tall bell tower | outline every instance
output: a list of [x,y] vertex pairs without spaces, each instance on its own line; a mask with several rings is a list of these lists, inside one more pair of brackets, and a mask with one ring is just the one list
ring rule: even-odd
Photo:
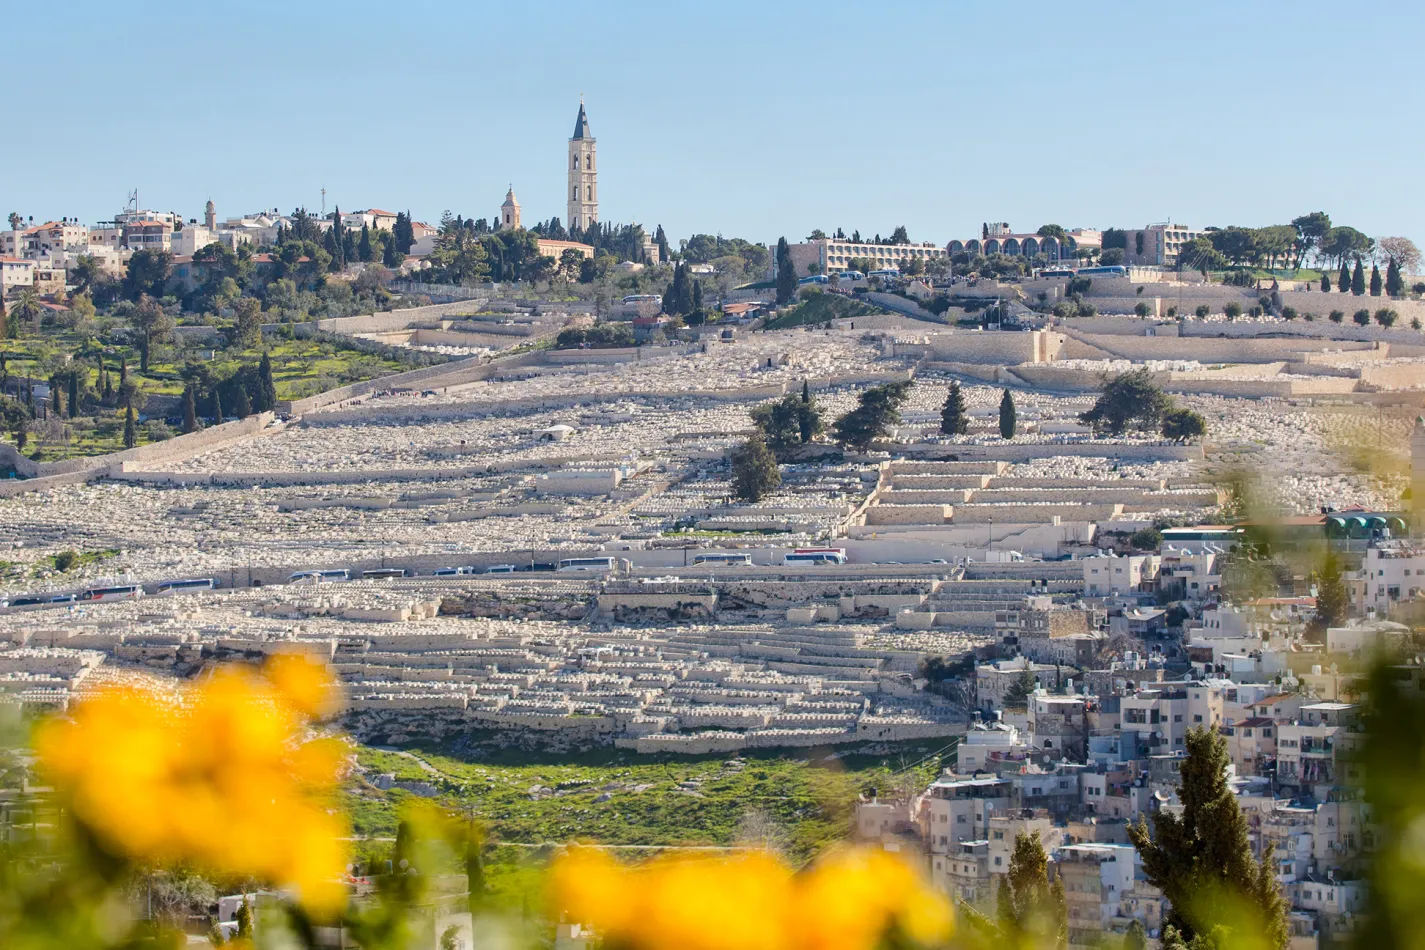
[[568,143],[568,204],[567,227],[572,228],[586,229],[598,220],[598,199],[596,141],[591,134],[582,96],[574,132]]

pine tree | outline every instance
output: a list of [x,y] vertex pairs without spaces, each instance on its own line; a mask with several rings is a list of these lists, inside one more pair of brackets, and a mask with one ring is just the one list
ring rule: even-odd
[[214,388],[211,394],[212,406],[212,412],[214,424],[221,424],[224,419],[224,413],[219,390]]
[[997,921],[1000,934],[1010,941],[1010,946],[1063,946],[1068,942],[1067,911],[1061,878],[1051,882],[1048,877],[1048,858],[1038,834],[1019,832],[1016,837],[1008,871],[1000,880],[997,896]]
[[239,381],[234,408],[235,413],[238,418],[245,418],[252,415],[252,408],[250,398],[245,387]]
[[360,261],[366,263],[374,262],[375,259],[372,244],[369,226],[363,224],[361,231],[358,247],[358,256]]
[[778,242],[776,252],[777,275],[776,280],[776,303],[781,304],[789,303],[796,296],[797,282],[796,271],[790,255],[789,247],[785,237],[781,237]]
[[123,444],[126,449],[134,448],[137,444],[136,415],[131,401],[126,402],[125,419],[125,423],[123,435]]
[[960,435],[968,432],[969,424],[964,398],[958,381],[952,381],[949,387],[946,399],[942,408],[940,430],[943,435]]
[[277,400],[275,385],[269,355],[264,351],[259,364],[259,387],[254,407],[257,412],[267,412],[276,410]]
[[1171,902],[1171,910],[1164,922],[1179,930],[1185,943],[1228,922],[1227,908],[1243,904],[1258,919],[1251,923],[1267,947],[1284,948],[1288,943],[1287,905],[1274,875],[1272,850],[1269,844],[1260,862],[1252,856],[1247,825],[1227,781],[1228,755],[1225,738],[1204,726],[1189,729],[1185,741],[1187,754],[1181,763],[1179,794],[1183,814],[1161,811],[1154,813],[1152,835],[1143,817],[1129,829],[1130,839],[1139,853],[1146,878]]
[[1343,257],[1341,264],[1337,282],[1338,292],[1345,293],[1350,290],[1351,277],[1349,267]]
[[999,410],[999,430],[1002,438],[1008,440],[1014,437],[1017,426],[1017,410],[1011,392],[1006,388],[1003,392]]
[[1397,260],[1393,256],[1388,262],[1385,280],[1385,293],[1392,297],[1401,297],[1404,291],[1404,283]]
[[1366,285],[1362,262],[1359,258],[1356,261],[1354,270],[1352,274],[1350,288],[1353,295],[1360,296],[1365,294],[1366,290]]
[[777,488],[782,481],[775,457],[761,436],[756,434],[746,442],[734,454],[732,460],[732,489],[737,498],[750,502],[757,502]]
[[183,423],[182,430],[185,434],[197,431],[198,427],[196,408],[196,402],[194,388],[190,385],[184,389],[183,400]]

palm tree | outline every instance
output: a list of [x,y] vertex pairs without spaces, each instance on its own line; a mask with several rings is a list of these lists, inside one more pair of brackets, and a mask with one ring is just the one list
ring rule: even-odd
[[17,318],[27,320],[36,325],[43,310],[38,295],[31,287],[21,290],[15,305],[14,312]]

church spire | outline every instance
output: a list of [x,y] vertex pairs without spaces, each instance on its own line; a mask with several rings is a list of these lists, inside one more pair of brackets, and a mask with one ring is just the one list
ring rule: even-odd
[[578,114],[576,120],[575,130],[572,139],[575,140],[580,140],[592,138],[583,100],[581,95],[581,100]]

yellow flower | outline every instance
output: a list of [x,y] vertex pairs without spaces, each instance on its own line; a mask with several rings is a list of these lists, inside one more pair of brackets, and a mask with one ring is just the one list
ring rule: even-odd
[[296,887],[304,904],[317,911],[334,910],[345,899],[340,880],[346,863],[344,822],[328,813],[326,801],[336,784],[341,758],[329,742],[302,743],[301,731],[318,708],[313,675],[282,662],[261,675],[249,668],[229,667],[173,698],[133,689],[106,689],[76,705],[68,719],[50,721],[37,730],[36,747],[42,768],[72,805],[72,812],[108,850],[134,861],[191,862],[220,873],[253,877]]
[[681,855],[663,856],[631,870],[594,848],[575,848],[556,861],[549,877],[554,904],[571,920],[591,925],[612,941],[643,950],[781,950],[788,947],[809,950],[871,950],[895,924],[909,941],[934,944],[949,936],[953,922],[949,906],[901,859],[882,851],[851,849],[835,853],[799,876],[766,853],[758,852],[722,859]]

